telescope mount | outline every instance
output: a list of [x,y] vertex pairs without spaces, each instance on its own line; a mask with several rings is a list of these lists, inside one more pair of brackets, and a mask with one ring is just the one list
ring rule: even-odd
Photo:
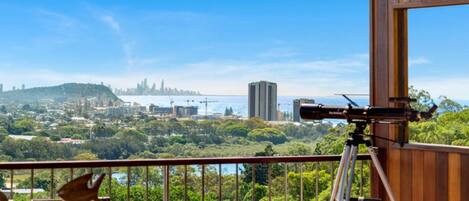
[[394,201],[396,200],[392,191],[390,185],[382,167],[378,159],[377,154],[377,147],[373,147],[371,139],[365,135],[365,130],[369,122],[365,121],[350,121],[349,123],[355,124],[355,130],[349,133],[349,137],[345,143],[344,150],[342,154],[337,173],[334,183],[330,201],[346,201],[355,200],[372,201],[376,201],[379,199],[366,199],[362,198],[356,199],[351,198],[352,183],[353,183],[355,165],[358,154],[359,145],[364,144],[367,148],[368,152],[371,157],[373,163],[373,167],[375,167],[386,191],[390,200],[390,201]]

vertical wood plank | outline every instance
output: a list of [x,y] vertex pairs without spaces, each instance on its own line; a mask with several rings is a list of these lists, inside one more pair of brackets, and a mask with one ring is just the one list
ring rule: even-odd
[[390,166],[392,163],[392,168],[389,169],[389,173],[388,175],[389,181],[395,197],[397,199],[401,197],[400,192],[400,183],[401,169],[400,165],[401,155],[401,151],[398,149],[391,149],[390,151],[389,158],[389,162]]
[[461,198],[465,199],[469,199],[469,155],[465,154],[467,155],[461,155],[461,169],[462,167],[461,176]]
[[416,151],[412,151],[412,201],[423,201],[423,190],[424,192],[423,185],[424,169],[423,165],[424,161],[424,153],[423,151],[415,150]]
[[436,188],[438,189],[436,192],[436,200],[440,201],[447,201],[448,199],[448,153],[446,153],[440,152],[436,154]]
[[423,200],[428,201],[437,201],[436,198],[436,190],[437,192],[436,185],[436,152],[427,151],[425,152],[424,152],[423,173],[423,183],[424,189]]
[[401,195],[400,200],[403,201],[408,201],[412,200],[412,152],[408,150],[402,150],[401,153],[401,160],[400,162],[401,166],[400,195]]
[[461,201],[461,196],[460,192],[461,188],[461,155],[457,153],[449,153],[448,158],[448,195],[449,201]]
[[[388,72],[389,38],[389,14],[391,1],[385,0],[371,0],[370,3],[370,101],[371,105],[387,107],[389,102],[389,77]],[[372,197],[379,197],[385,199],[385,195],[386,193],[383,187],[376,171],[372,168],[371,175],[371,191]],[[378,140],[375,145],[380,148],[378,156],[384,171],[388,174],[388,168],[386,156],[388,155],[388,143]],[[375,124],[371,129],[374,135],[386,138],[390,138],[389,125]]]

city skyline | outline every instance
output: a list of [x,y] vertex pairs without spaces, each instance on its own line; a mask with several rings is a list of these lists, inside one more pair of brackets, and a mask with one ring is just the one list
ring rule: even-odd
[[[71,1],[59,4],[52,0],[44,1],[0,2],[2,31],[0,41],[3,45],[0,51],[0,77],[5,92],[14,86],[18,89],[24,84],[28,87],[56,85],[69,82],[110,84],[115,88],[130,88],[143,79],[165,79],[168,85],[176,88],[199,91],[203,94],[238,95],[247,95],[245,84],[257,80],[268,80],[279,83],[278,95],[311,96],[328,96],[337,93],[367,93],[369,69],[369,30],[368,1],[361,3],[328,1],[324,2],[299,1],[293,2],[251,2],[247,4],[229,2],[209,1],[196,4],[190,1],[133,3],[125,2],[101,2]],[[469,84],[463,75],[469,72],[468,64],[464,59],[468,52],[468,42],[463,35],[469,28],[464,21],[469,15],[467,6],[417,10],[409,12],[409,55],[410,83],[421,89],[428,90],[435,97],[442,95],[457,99],[469,99],[469,95],[460,92],[457,87]],[[338,10],[342,15],[332,15],[326,10]],[[453,36],[445,41],[439,40],[443,34]],[[446,24],[446,20],[453,20],[453,24]]]

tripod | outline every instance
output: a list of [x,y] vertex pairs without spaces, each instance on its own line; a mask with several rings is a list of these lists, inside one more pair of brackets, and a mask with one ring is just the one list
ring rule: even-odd
[[[377,157],[376,148],[377,147],[373,147],[370,139],[364,139],[364,131],[368,123],[368,122],[362,121],[350,122],[355,123],[356,127],[353,132],[349,133],[349,137],[345,144],[344,150],[339,164],[338,171],[335,179],[331,196],[330,201],[350,201],[352,186],[354,175],[354,170],[358,152],[358,148],[360,144],[366,145],[369,153],[371,157],[373,164],[377,171],[390,200],[391,201],[395,201],[390,185]],[[372,201],[377,199],[353,199],[355,200]],[[349,174],[348,181],[347,180],[347,174]]]

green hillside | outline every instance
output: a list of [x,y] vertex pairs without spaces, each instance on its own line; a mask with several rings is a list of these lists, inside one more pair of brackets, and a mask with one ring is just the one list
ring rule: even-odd
[[0,101],[5,102],[19,101],[24,102],[28,102],[46,100],[51,100],[64,102],[74,100],[78,98],[97,98],[102,100],[119,101],[120,99],[107,87],[102,85],[92,84],[70,83],[60,85],[56,86],[44,87],[39,87],[21,90],[9,91],[4,92],[0,94]]

